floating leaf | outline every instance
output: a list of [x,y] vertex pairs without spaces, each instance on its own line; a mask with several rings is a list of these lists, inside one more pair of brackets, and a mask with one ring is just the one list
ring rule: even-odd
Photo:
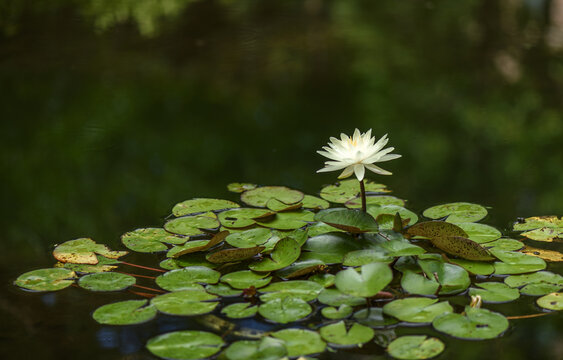
[[21,275],[15,280],[14,284],[25,289],[36,291],[57,291],[68,287],[74,283],[74,279],[76,275],[74,271],[62,268],[49,268],[47,269],[40,269],[27,272]]
[[171,270],[178,269],[190,266],[203,266],[207,267],[212,268],[219,266],[218,264],[212,263],[206,260],[205,254],[201,253],[193,253],[191,254],[184,255],[178,258],[169,258],[160,262],[159,266],[164,269]]
[[329,225],[352,233],[373,232],[378,231],[378,224],[372,216],[360,210],[347,209],[343,208],[335,208],[333,209],[322,210],[316,214],[314,219],[317,221],[323,222]]
[[260,288],[265,286],[269,284],[272,278],[268,273],[262,274],[255,273],[249,270],[243,270],[241,271],[233,272],[226,274],[221,277],[221,281],[227,283],[234,288],[239,289],[245,289],[253,286],[256,288]]
[[140,324],[152,320],[157,315],[157,309],[151,305],[147,305],[148,301],[146,300],[128,300],[113,303],[102,306],[95,310],[92,316],[97,323],[108,325],[125,325]]
[[298,298],[284,297],[286,298],[279,298],[266,302],[259,306],[258,311],[260,315],[269,320],[284,324],[300,320],[304,318],[312,312],[311,306],[305,301]]
[[338,289],[343,292],[355,296],[366,297],[370,297],[375,295],[389,284],[393,277],[392,271],[387,264],[381,263],[373,263],[361,266],[361,274],[352,268],[340,271],[336,275],[335,284]]
[[164,294],[155,297],[151,300],[151,304],[155,306],[160,312],[171,315],[187,316],[194,315],[201,315],[213,311],[218,304],[217,302],[205,302],[211,300],[216,300],[217,296],[209,294],[202,290],[195,289],[191,290],[176,291]]
[[[415,224],[418,220],[418,216],[413,212],[401,206],[393,205],[387,205],[381,206],[371,205],[367,207],[367,212],[375,218],[376,218],[377,220],[378,216],[387,214],[388,215],[395,216],[395,214],[399,214],[401,218],[407,222],[407,225]],[[391,220],[390,224],[384,226],[383,224],[379,223],[380,227],[387,229],[393,229],[393,223]]]
[[211,284],[205,285],[205,291],[206,291],[211,294],[217,295],[223,297],[234,297],[242,295],[242,291],[237,289],[234,289],[228,285],[223,283],[219,283],[217,284]]
[[407,234],[411,236],[420,236],[431,239],[432,238],[454,236],[468,237],[467,233],[463,229],[456,225],[442,221],[426,221],[414,225],[408,228]]
[[106,272],[115,270],[119,266],[115,265],[120,263],[120,261],[114,259],[110,259],[97,254],[98,263],[95,265],[85,264],[63,263],[59,262],[54,265],[55,268],[63,268],[74,271],[78,273],[86,274],[91,273]]
[[332,306],[340,306],[345,304],[351,306],[356,306],[361,305],[366,303],[365,298],[357,296],[346,294],[337,289],[331,288],[329,289],[325,289],[320,292],[318,296],[318,301],[321,303]]
[[349,317],[352,313],[353,312],[353,308],[347,304],[343,304],[337,308],[335,307],[326,307],[322,308],[321,312],[324,317],[326,318],[335,320],[336,319],[341,319]]
[[287,349],[289,357],[295,357],[319,353],[323,352],[326,347],[325,343],[317,332],[303,329],[284,329],[270,334],[274,337],[283,340]]
[[563,255],[560,251],[551,250],[536,248],[526,246],[520,251],[523,253],[532,256],[538,257],[544,260],[551,262],[559,262],[563,261]]
[[[321,190],[320,195],[325,200],[335,203],[344,203],[357,197],[360,193],[360,189],[359,182],[353,178],[349,180],[344,180],[336,184],[327,186]],[[381,184],[376,184],[366,180],[364,181],[366,192],[388,192],[385,185]]]
[[327,264],[341,263],[345,255],[349,252],[355,250],[359,250],[363,247],[349,235],[344,233],[334,233],[332,234],[325,234],[309,238],[303,247],[303,249],[311,252],[318,256],[320,260],[321,260]]
[[241,207],[236,203],[228,200],[207,198],[196,198],[194,199],[188,200],[181,202],[177,204],[173,207],[172,212],[176,217],[179,217],[191,214],[198,213],[213,211],[218,211],[228,209]]
[[363,249],[349,252],[345,255],[343,261],[343,265],[348,266],[358,266],[365,265],[370,263],[377,262],[389,263],[394,260],[394,256],[389,256],[387,251],[382,251],[378,249]]
[[[384,195],[378,195],[374,196],[366,196],[366,203],[367,207],[380,206],[386,206],[390,205],[398,207],[402,207],[405,205],[405,201],[396,197],[392,196]],[[346,202],[345,206],[352,209],[356,208],[361,208],[362,204],[361,197],[357,197]]]
[[155,281],[162,288],[169,291],[174,291],[185,290],[195,288],[192,284],[197,283],[213,284],[218,282],[221,275],[219,272],[203,266],[192,266],[169,271],[157,277]]
[[495,248],[501,250],[510,251],[514,251],[522,249],[525,245],[521,242],[513,239],[506,238],[502,238],[500,239],[486,243],[484,246],[487,248]]
[[545,269],[546,265],[545,261],[543,259],[517,252],[498,250],[494,248],[489,251],[501,261],[494,263],[495,269],[495,274],[501,275],[510,274],[518,274],[537,271]]
[[265,243],[272,237],[272,233],[270,229],[262,228],[256,228],[254,229],[246,230],[238,233],[234,233],[227,236],[225,240],[227,243],[235,247],[242,248],[248,248],[257,246]]
[[302,206],[305,208],[311,209],[318,210],[326,209],[330,207],[330,203],[327,201],[317,197],[309,195],[305,195],[302,201]]
[[141,228],[122,235],[121,240],[124,245],[131,250],[138,252],[147,253],[165,251],[169,248],[165,243],[172,244],[182,244],[186,242],[187,238],[173,235],[160,228]]
[[526,237],[532,240],[538,241],[549,242],[553,242],[557,238],[563,238],[563,228],[556,229],[552,228],[545,227],[545,228],[536,229],[534,230],[522,233],[521,235]]
[[462,267],[452,264],[446,263],[442,261],[428,260],[419,259],[418,263],[428,278],[437,280],[440,285],[440,289],[439,294],[446,295],[458,293],[468,288],[471,282],[468,274]]
[[267,203],[270,199],[275,199],[286,204],[293,204],[303,201],[304,195],[302,192],[282,186],[264,186],[243,192],[241,195],[241,200],[249,206],[260,207],[265,207]]
[[344,321],[339,321],[339,322],[322,327],[319,330],[321,337],[330,344],[341,346],[359,346],[370,341],[374,336],[374,331],[370,328],[355,322],[347,331]]
[[505,284],[514,288],[518,288],[523,287],[519,290],[522,294],[536,296],[545,295],[554,292],[560,291],[563,287],[563,276],[546,271],[538,271],[536,273],[510,276],[504,279]]
[[468,238],[473,241],[480,244],[487,243],[498,239],[503,235],[497,229],[491,226],[485,224],[466,222],[462,223],[455,223],[460,227],[468,234]]
[[252,258],[253,257],[263,251],[266,248],[263,246],[256,246],[258,247],[246,248],[241,248],[227,249],[221,250],[211,253],[206,256],[206,260],[213,263],[224,263],[235,262]]
[[475,261],[460,259],[450,259],[451,262],[462,267],[467,271],[473,274],[477,275],[481,275],[485,276],[491,274],[496,270],[493,264],[489,262],[485,262]]
[[520,295],[517,289],[514,289],[503,283],[493,282],[487,282],[483,283],[474,284],[482,289],[471,287],[469,290],[469,296],[481,296],[482,301],[486,303],[503,303],[512,301],[518,299]]
[[78,239],[67,241],[57,246],[53,252],[53,256],[59,261],[65,263],[86,264],[90,264],[94,265],[98,263],[98,259],[95,254],[101,255],[107,258],[116,259],[125,255],[129,252],[125,251],[110,251],[106,245],[98,244],[91,239],[87,238]]
[[222,309],[221,312],[230,318],[238,319],[252,317],[256,314],[258,310],[258,306],[253,306],[249,303],[235,303],[227,306]]
[[454,310],[447,301],[438,302],[438,299],[434,299],[418,297],[410,297],[412,298],[399,299],[386,304],[383,308],[383,312],[388,315],[393,316],[402,321],[417,323],[431,323],[436,317],[445,313],[450,313]]
[[401,286],[407,293],[419,295],[435,295],[440,285],[434,278],[428,278],[422,275],[416,273],[412,271],[403,271],[403,275],[401,279]]
[[219,227],[219,221],[214,213],[207,213],[199,215],[189,216],[180,217],[169,221],[165,223],[164,228],[165,230],[174,234],[190,236],[200,235],[204,233],[199,229],[214,229]]
[[135,284],[137,280],[132,276],[120,273],[110,272],[103,272],[101,273],[97,273],[86,275],[80,278],[78,282],[79,286],[87,290],[94,291],[118,291],[123,290]]
[[406,360],[427,359],[437,356],[444,350],[445,346],[439,339],[432,337],[430,338],[425,335],[420,335],[416,336],[411,335],[400,337],[392,341],[387,348],[387,352],[394,358]]
[[491,261],[495,259],[489,252],[489,251],[474,241],[464,237],[456,236],[449,236],[447,237],[437,237],[430,239],[433,245],[446,253],[460,257],[467,260],[482,261]]
[[370,308],[365,308],[358,311],[354,314],[354,319],[360,323],[367,326],[374,328],[383,328],[392,325],[396,324],[398,322],[395,318],[389,317],[384,315],[382,308],[378,307],[372,307]]
[[[425,251],[424,249],[418,246],[413,244],[407,240],[402,238],[381,241],[375,248],[380,251],[385,253],[388,256],[398,257],[399,256],[403,256],[422,255]],[[385,230],[380,233],[386,232]]]
[[435,329],[439,331],[458,338],[467,339],[491,339],[497,337],[507,329],[509,324],[507,319],[501,314],[480,308],[473,308],[467,305],[465,308],[465,315],[453,313],[445,314],[435,318],[432,324]]
[[207,250],[219,244],[226,238],[229,233],[228,231],[221,231],[213,236],[211,240],[195,240],[189,241],[185,244],[180,246],[176,246],[169,250],[167,254],[167,257],[175,258],[191,253],[203,251]]
[[334,285],[334,283],[335,275],[327,273],[320,273],[312,276],[307,280],[312,281],[313,281],[319,284],[325,288],[327,288],[333,285]]
[[274,198],[272,198],[267,201],[266,206],[269,209],[276,212],[280,212],[296,210],[301,208],[303,203],[299,202],[291,204],[287,204],[281,201]]
[[224,353],[228,360],[279,360],[286,357],[287,354],[287,350],[283,341],[281,340],[269,337],[265,337],[258,341],[237,341],[231,344]]
[[225,211],[218,214],[218,219],[222,225],[228,228],[245,228],[253,225],[256,223],[256,219],[263,219],[275,215],[275,213],[267,209],[239,208],[241,209],[234,209]]
[[313,225],[312,225],[307,228],[308,229],[308,233],[310,237],[314,237],[323,234],[334,232],[344,232],[344,230],[338,229],[326,224],[322,223],[317,223]]
[[252,270],[262,272],[268,272],[280,269],[290,265],[292,263],[300,256],[300,247],[296,241],[290,238],[286,238],[279,241],[276,245],[270,256],[271,258],[266,258],[260,261],[252,263],[248,266]]
[[563,228],[563,218],[559,218],[556,216],[541,216],[537,217],[531,217],[524,219],[520,222],[515,223],[513,227],[513,231],[524,231],[537,229],[542,228]]
[[284,298],[288,297],[297,298],[307,301],[314,300],[324,288],[319,284],[315,282],[304,280],[293,280],[289,281],[284,281],[271,284],[264,288],[260,289],[261,294],[260,300],[264,302],[279,298]]
[[273,229],[282,230],[291,230],[298,229],[306,225],[314,219],[314,213],[304,210],[300,210],[298,211],[290,211],[281,213],[277,213],[276,216],[266,221],[257,221],[258,224],[265,227]]
[[476,204],[464,202],[454,202],[456,203],[451,203],[439,205],[427,209],[422,213],[426,218],[437,219],[446,218],[446,221],[452,223],[475,222],[481,220],[487,215],[487,211],[483,206]]
[[276,272],[277,276],[283,279],[289,279],[302,276],[323,269],[327,266],[323,262],[319,260],[314,259],[312,260],[302,261],[296,262]]
[[168,333],[151,338],[147,343],[146,348],[153,354],[159,357],[168,359],[189,360],[207,358],[219,352],[224,343],[221,337],[217,335],[208,332],[200,331],[185,330]]
[[248,183],[231,183],[227,185],[227,189],[231,192],[237,193],[241,193],[245,191],[254,189],[258,186],[256,184]]
[[559,292],[560,293],[554,293],[548,294],[537,299],[537,304],[543,308],[550,310],[557,310],[555,311],[563,310],[563,293]]

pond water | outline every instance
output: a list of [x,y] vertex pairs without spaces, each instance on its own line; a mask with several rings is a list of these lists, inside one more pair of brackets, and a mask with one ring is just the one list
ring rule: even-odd
[[[170,330],[202,327],[191,320],[164,317],[143,326],[103,327],[92,321],[91,312],[110,301],[132,298],[130,294],[92,294],[78,288],[44,294],[24,292],[11,284],[24,271],[53,266],[53,245],[84,236],[120,249],[119,235],[139,227],[160,226],[176,202],[196,197],[239,198],[225,189],[229,182],[246,181],[267,185],[286,185],[315,195],[322,185],[335,182],[335,173],[315,174],[324,161],[315,151],[325,144],[329,136],[372,128],[377,137],[389,132],[391,143],[403,157],[386,166],[394,176],[372,178],[389,186],[396,195],[409,200],[408,207],[419,212],[432,205],[454,201],[467,201],[490,206],[487,222],[507,233],[518,216],[563,215],[563,48],[562,1],[409,1],[384,3],[369,1],[244,1],[64,0],[35,4],[26,1],[0,0],[0,121],[3,214],[1,243],[0,350],[1,359],[154,359],[143,347],[148,338]],[[563,322],[560,314],[513,321],[507,333],[499,339],[475,342],[455,340],[426,328],[425,332],[445,339],[446,349],[439,359],[563,359]],[[358,350],[325,352],[320,359],[373,359],[387,355],[373,344]],[[487,307],[511,315],[537,313],[533,298],[521,302]],[[419,333],[420,329],[400,327],[398,334]],[[551,263],[547,269],[562,274],[562,265]],[[560,251],[560,242],[547,246]],[[250,328],[266,325],[246,322]]]

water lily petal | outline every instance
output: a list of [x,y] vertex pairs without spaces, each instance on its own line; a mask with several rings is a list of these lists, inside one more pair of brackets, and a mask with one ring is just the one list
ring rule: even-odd
[[392,175],[392,173],[377,166],[372,164],[365,164],[365,167],[369,170],[375,173],[382,175]]
[[338,177],[338,179],[341,179],[346,178],[350,176],[354,173],[354,167],[352,166],[348,166],[348,167],[344,169],[344,170]]
[[355,165],[354,166],[354,172],[359,181],[362,181],[364,177],[365,173],[365,168],[363,164],[357,164]]
[[402,157],[402,155],[398,154],[388,154],[383,156],[377,161],[379,162],[383,162],[388,161]]

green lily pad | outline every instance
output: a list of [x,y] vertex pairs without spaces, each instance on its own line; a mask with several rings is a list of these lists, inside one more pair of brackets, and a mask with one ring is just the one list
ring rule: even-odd
[[407,270],[403,272],[403,275],[401,279],[401,286],[407,293],[419,295],[435,295],[440,285],[436,280],[432,278],[428,278],[412,271]]
[[97,254],[98,261],[97,265],[83,264],[65,263],[59,262],[54,265],[55,268],[64,268],[75,272],[84,274],[104,272],[112,271],[118,268],[119,261],[114,259],[110,259]]
[[[367,207],[387,206],[391,206],[402,207],[405,205],[405,201],[396,197],[392,196],[384,195],[378,195],[374,196],[366,196],[366,203]],[[346,202],[345,204],[346,208],[355,209],[361,208],[362,204],[361,197],[357,197]]]
[[176,258],[188,254],[207,250],[219,244],[229,235],[229,231],[221,231],[213,236],[210,240],[194,240],[186,242],[186,244],[179,246],[175,246],[167,252],[167,257]]
[[164,269],[169,270],[179,269],[190,266],[203,266],[211,268],[216,268],[219,264],[212,263],[206,260],[206,254],[202,253],[191,253],[177,258],[169,258],[164,260],[160,262],[159,266]]
[[339,322],[322,327],[321,327],[319,331],[322,338],[331,345],[344,346],[359,346],[370,341],[375,335],[374,331],[370,328],[355,322],[347,331],[344,321],[339,321]]
[[426,252],[424,249],[418,246],[411,243],[407,240],[403,239],[393,239],[380,242],[378,244],[375,248],[380,251],[385,253],[388,256],[396,257],[403,256],[407,256],[420,255]]
[[184,330],[163,334],[149,339],[146,346],[151,353],[161,358],[177,360],[191,360],[207,358],[219,352],[224,343],[221,337],[217,335],[208,332],[200,331]]
[[489,251],[474,241],[464,237],[454,236],[450,236],[446,237],[437,237],[430,239],[431,243],[436,247],[448,254],[457,256],[467,260],[482,261],[491,261],[495,259],[489,252]]
[[281,213],[277,213],[275,217],[267,220],[257,221],[257,223],[261,226],[273,229],[282,230],[293,230],[298,229],[305,226],[314,219],[314,213],[306,210],[300,210],[298,211],[290,211]]
[[324,351],[326,347],[326,343],[322,340],[320,335],[316,332],[303,329],[284,329],[270,334],[274,337],[283,340],[287,349],[289,357],[296,357],[320,353]]
[[427,221],[425,222],[418,223],[412,226],[407,229],[407,233],[411,236],[420,236],[431,239],[432,238],[454,236],[468,237],[467,233],[461,228],[457,225],[442,221]]
[[220,222],[224,227],[231,228],[245,228],[256,224],[256,219],[264,219],[271,216],[275,215],[275,213],[267,209],[242,208],[238,209],[234,209],[225,211],[218,214],[218,218]]
[[310,237],[314,237],[323,234],[334,232],[344,232],[344,230],[338,229],[326,224],[322,223],[316,223],[306,228],[308,229],[308,233]]
[[224,353],[228,360],[279,360],[283,358],[287,358],[287,350],[283,341],[281,340],[269,337],[265,337],[257,341],[251,341],[245,340],[241,341],[237,341],[231,344]]
[[456,265],[443,262],[441,258],[440,261],[430,260],[424,260],[420,259],[418,263],[428,278],[431,279],[437,280],[440,285],[439,295],[448,295],[458,293],[468,288],[471,283],[468,273],[461,267]]
[[340,306],[345,304],[351,306],[356,306],[365,304],[366,302],[365,298],[357,296],[346,294],[337,289],[332,288],[328,288],[321,291],[318,296],[318,301],[321,303],[332,306]]
[[226,249],[217,251],[210,253],[206,256],[206,260],[212,263],[224,263],[235,262],[244,260],[249,259],[262,252],[266,248],[263,246],[256,246],[258,247],[246,248],[242,248]]
[[65,263],[86,264],[90,264],[94,265],[98,263],[98,259],[96,254],[112,259],[117,259],[127,254],[127,251],[111,251],[106,245],[98,244],[89,238],[81,238],[78,239],[67,241],[57,246],[53,252],[53,256],[59,261]]
[[330,207],[330,203],[327,201],[323,199],[313,196],[309,195],[305,195],[302,201],[302,204],[303,208],[318,210],[326,209]]
[[513,275],[504,279],[505,284],[513,288],[520,288],[520,293],[533,296],[538,296],[560,291],[563,287],[563,276],[547,271],[539,271],[531,274]]
[[280,270],[276,271],[277,276],[283,279],[289,279],[302,276],[323,269],[327,266],[323,262],[319,260],[313,259],[314,260],[301,261],[295,262],[287,267]]
[[359,266],[364,265],[375,262],[389,263],[394,260],[394,256],[389,256],[387,251],[383,251],[376,249],[365,249],[361,250],[357,250],[349,252],[345,255],[342,263],[346,266]]
[[[418,220],[418,216],[413,212],[401,206],[393,205],[385,205],[381,206],[373,205],[369,205],[367,208],[367,212],[375,218],[377,219],[379,215],[390,215],[394,217],[396,213],[399,214],[402,220],[408,220],[408,225],[414,225]],[[385,224],[379,223],[380,227],[386,229],[393,229],[393,221],[388,222],[390,223]]]
[[327,288],[333,285],[334,285],[335,275],[328,273],[318,273],[308,278],[309,281],[313,281],[319,284],[325,288]]
[[260,288],[265,286],[269,284],[272,278],[268,273],[263,274],[259,274],[248,270],[243,270],[241,271],[233,272],[226,274],[221,277],[221,281],[226,283],[236,289],[245,289],[253,286],[256,288]]
[[337,308],[335,307],[326,307],[322,308],[321,312],[324,317],[333,320],[346,318],[350,316],[353,312],[353,308],[347,304],[343,304]]
[[425,335],[414,336],[414,335],[400,337],[392,341],[387,348],[387,352],[393,357],[397,359],[406,360],[427,359],[432,358],[440,354],[444,350],[445,346],[442,341],[436,338],[430,338]]
[[22,288],[34,291],[54,291],[61,290],[68,287],[74,283],[74,279],[76,276],[75,272],[71,270],[62,268],[49,268],[47,269],[40,269],[27,272],[21,275],[15,280],[14,284]]
[[249,248],[261,245],[265,243],[272,237],[272,233],[270,229],[262,228],[256,228],[254,229],[246,230],[242,232],[236,233],[231,234],[226,237],[225,241],[232,246],[240,248]]
[[284,281],[273,283],[264,288],[260,289],[261,294],[260,300],[265,302],[280,298],[285,298],[289,297],[294,298],[298,298],[305,301],[309,301],[313,300],[324,290],[323,286],[315,282],[304,280],[293,280],[289,281]]
[[204,266],[192,266],[169,271],[157,277],[156,280],[157,285],[166,290],[171,291],[187,290],[193,288],[192,284],[197,283],[213,284],[218,282],[221,275],[219,272]]
[[278,270],[290,265],[299,258],[301,248],[296,241],[290,238],[286,238],[279,241],[270,255],[271,258],[265,258],[260,261],[251,263],[248,267],[252,270],[260,272],[268,272]]
[[173,207],[172,212],[176,217],[179,217],[191,214],[198,213],[213,211],[218,211],[228,209],[241,207],[236,203],[228,200],[207,198],[196,198],[194,199],[188,200],[181,202],[177,204]]
[[[340,181],[340,182],[333,185],[326,186],[321,190],[320,195],[325,200],[335,203],[344,203],[357,197],[360,193],[360,186],[358,181],[354,179]],[[372,192],[376,193],[383,192],[388,192],[385,185],[373,183],[364,179],[364,181],[366,192]]]
[[550,310],[554,310],[556,311],[563,310],[563,293],[559,292],[555,292],[555,293],[548,294],[537,299],[537,304],[541,307]]
[[378,307],[373,307],[369,308],[365,308],[358,311],[353,316],[355,320],[364,325],[374,328],[383,328],[392,325],[396,324],[398,321],[394,318],[386,316],[385,315],[382,308]]
[[124,245],[131,250],[138,252],[147,253],[165,251],[169,248],[166,244],[182,244],[186,242],[187,238],[173,235],[161,228],[141,228],[122,235],[121,240]]
[[432,323],[433,327],[439,331],[458,338],[467,339],[490,339],[498,337],[507,329],[509,324],[507,319],[501,314],[480,308],[473,308],[467,305],[465,308],[465,315],[454,313],[449,313],[436,317]]
[[165,223],[164,228],[167,231],[174,234],[189,236],[193,236],[203,234],[202,229],[214,229],[219,227],[219,222],[216,215],[210,212],[205,214],[181,217],[171,220]]
[[545,227],[543,228],[537,229],[525,232],[521,234],[521,235],[533,240],[537,241],[550,242],[554,241],[557,238],[563,238],[563,228],[555,228]]
[[514,289],[503,283],[495,282],[487,282],[483,283],[474,284],[482,289],[472,287],[469,290],[469,296],[481,296],[482,301],[486,303],[504,303],[512,301],[518,299],[520,295],[518,290]]
[[462,267],[467,271],[472,274],[478,275],[482,275],[484,276],[492,274],[496,270],[493,264],[489,262],[475,261],[468,260],[462,259],[450,259],[451,262]]
[[231,183],[227,185],[227,189],[231,192],[237,193],[241,193],[245,191],[254,189],[258,186],[256,184],[248,183]]
[[266,206],[269,209],[276,212],[282,212],[296,210],[301,208],[302,206],[302,202],[299,202],[291,204],[287,204],[281,201],[274,198],[272,198],[267,201]]
[[123,290],[135,284],[137,280],[132,276],[120,273],[108,272],[103,272],[101,273],[97,273],[86,275],[80,278],[78,282],[78,285],[83,288],[90,291],[118,291]]
[[494,248],[507,251],[514,251],[522,249],[524,247],[524,243],[521,242],[513,239],[506,238],[502,238],[500,239],[486,243],[484,246],[488,248]]
[[213,311],[218,304],[218,302],[206,302],[210,300],[216,300],[217,297],[199,289],[176,291],[156,296],[151,300],[151,304],[155,306],[160,312],[171,315],[188,316],[205,314]]
[[446,221],[453,223],[476,222],[484,218],[487,214],[487,210],[481,205],[464,202],[454,202],[456,203],[451,203],[434,206],[425,210],[423,214],[426,218],[437,219],[446,218]]
[[344,233],[333,233],[331,234],[325,234],[309,238],[303,246],[303,250],[309,251],[317,255],[319,259],[327,264],[341,263],[343,260],[345,255],[350,252],[355,250],[359,250],[363,247],[349,235]]
[[314,219],[339,229],[354,233],[370,232],[374,232],[378,230],[378,224],[372,216],[360,210],[347,209],[343,208],[334,208],[332,209],[322,210],[315,215]]
[[431,323],[436,317],[446,313],[450,313],[454,310],[447,301],[438,302],[438,299],[434,299],[419,297],[410,297],[412,298],[399,299],[386,304],[383,308],[383,312],[388,315],[392,316],[402,321],[417,323]]
[[265,207],[267,203],[270,199],[275,199],[286,204],[293,204],[303,201],[304,195],[302,192],[282,186],[264,186],[243,192],[241,195],[241,200],[248,205],[256,207]]
[[481,244],[490,242],[498,239],[503,235],[497,229],[489,225],[477,223],[465,222],[455,223],[469,235],[467,237],[477,243]]
[[501,261],[494,263],[495,269],[495,274],[501,275],[512,274],[518,274],[532,272],[542,270],[546,268],[546,264],[544,260],[540,258],[524,254],[519,252],[505,251],[493,248],[488,250]]
[[235,297],[240,296],[242,295],[242,291],[237,289],[234,289],[228,285],[223,283],[219,283],[217,284],[209,284],[205,285],[205,291],[211,294],[217,295],[223,297]]
[[286,298],[279,298],[266,302],[259,306],[258,312],[262,316],[267,319],[275,322],[284,324],[300,320],[306,317],[312,312],[312,308],[307,302],[298,298],[284,297]]
[[227,306],[222,309],[221,312],[230,318],[237,319],[247,318],[252,317],[256,314],[258,310],[258,306],[253,306],[249,303],[235,303]]
[[102,306],[95,310],[92,316],[97,323],[108,325],[125,325],[140,324],[151,320],[156,317],[157,309],[153,306],[149,304],[147,306],[148,300],[128,300],[113,303]]
[[387,264],[381,263],[373,263],[361,266],[361,274],[353,268],[346,269],[341,271],[336,274],[335,283],[336,287],[341,291],[354,296],[366,297],[370,297],[375,295],[389,284],[393,277],[392,271]]
[[524,219],[520,222],[515,223],[513,227],[513,231],[525,231],[537,229],[542,228],[563,228],[563,218],[559,218],[556,216],[541,216],[537,217],[531,217]]

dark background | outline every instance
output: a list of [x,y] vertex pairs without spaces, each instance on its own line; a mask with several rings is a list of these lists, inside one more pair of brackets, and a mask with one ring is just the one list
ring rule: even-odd
[[[489,222],[506,231],[519,216],[563,214],[563,0],[367,1],[328,1],[52,0],[48,1],[0,0],[0,80],[1,238],[0,357],[8,359],[146,358],[133,344],[143,330],[100,329],[88,315],[113,296],[89,295],[75,288],[49,295],[28,294],[10,285],[21,272],[52,265],[51,250],[55,243],[86,236],[118,248],[120,234],[138,227],[160,226],[175,202],[195,197],[237,198],[226,190],[226,183],[237,181],[290,186],[311,193],[334,181],[337,173],[315,174],[325,160],[315,152],[333,135],[372,128],[378,138],[387,132],[401,159],[383,165],[395,175],[371,178],[385,183],[414,210],[449,201],[469,201],[491,206]],[[561,315],[535,319],[515,321],[509,335],[497,341],[471,342],[450,341],[445,357],[495,359],[563,358]],[[520,313],[538,312],[531,302]]]

